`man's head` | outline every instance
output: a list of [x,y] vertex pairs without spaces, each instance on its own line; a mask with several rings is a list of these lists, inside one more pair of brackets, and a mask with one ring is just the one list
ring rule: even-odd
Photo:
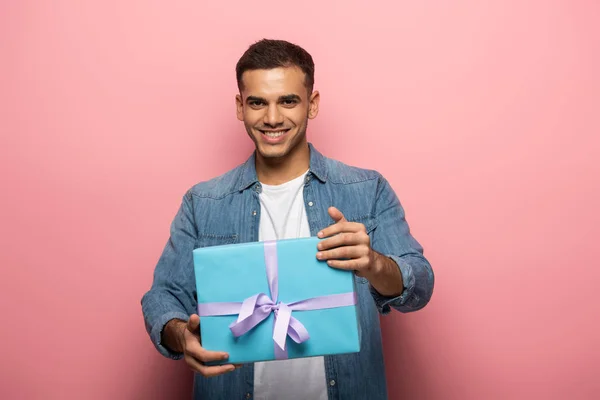
[[314,64],[311,55],[300,47],[286,41],[265,39],[250,46],[237,63],[236,70],[238,86],[240,93],[236,96],[237,114],[238,119],[243,121],[248,134],[255,143],[259,157],[266,159],[279,158],[283,159],[306,144],[306,131],[308,120],[316,117],[318,113],[319,93],[313,90],[314,80]]

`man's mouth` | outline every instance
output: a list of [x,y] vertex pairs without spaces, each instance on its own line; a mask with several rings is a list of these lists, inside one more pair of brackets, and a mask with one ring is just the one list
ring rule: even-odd
[[274,139],[282,136],[290,130],[288,129],[281,129],[279,130],[259,130],[260,132],[269,138],[270,138]]

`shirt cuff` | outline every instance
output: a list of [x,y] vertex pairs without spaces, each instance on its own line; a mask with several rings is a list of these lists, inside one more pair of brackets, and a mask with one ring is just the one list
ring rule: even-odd
[[189,316],[183,313],[179,312],[169,312],[164,314],[159,317],[157,322],[152,327],[150,336],[153,344],[160,353],[161,354],[166,357],[174,360],[178,360],[183,358],[183,353],[174,352],[170,350],[166,347],[162,345],[161,341],[161,337],[164,327],[170,320],[175,319],[179,319],[184,321],[188,321]]
[[378,311],[383,315],[388,314],[393,307],[399,311],[409,311],[414,300],[415,277],[411,265],[401,258],[393,255],[385,255],[394,261],[398,266],[402,276],[404,288],[402,294],[398,296],[392,297],[382,295],[370,284],[370,290],[376,304]]

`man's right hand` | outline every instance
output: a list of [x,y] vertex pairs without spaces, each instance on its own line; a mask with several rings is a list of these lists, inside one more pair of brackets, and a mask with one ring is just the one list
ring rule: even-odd
[[165,332],[169,336],[177,341],[177,351],[183,352],[185,361],[191,369],[206,377],[211,377],[234,371],[236,367],[232,364],[213,366],[207,366],[203,364],[212,361],[227,360],[228,354],[224,352],[219,352],[209,351],[203,348],[200,344],[200,339],[199,326],[200,320],[198,315],[192,314],[187,323],[180,320],[170,320],[165,328]]

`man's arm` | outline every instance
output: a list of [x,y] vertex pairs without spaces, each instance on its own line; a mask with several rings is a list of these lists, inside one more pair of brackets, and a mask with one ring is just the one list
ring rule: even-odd
[[419,310],[426,306],[432,296],[434,285],[434,275],[431,265],[423,255],[423,248],[410,233],[404,210],[397,196],[385,178],[380,177],[374,213],[378,222],[377,228],[373,231],[371,248],[386,259],[387,265],[395,267],[396,271],[400,271],[402,278],[403,290],[401,295],[391,295],[384,291],[380,291],[380,285],[376,285],[379,279],[375,279],[371,282],[371,292],[381,313],[388,313],[391,307],[401,312],[410,312]]
[[192,252],[196,242],[197,234],[193,214],[192,194],[188,192],[183,198],[182,203],[171,225],[170,237],[155,269],[152,287],[142,298],[141,303],[146,329],[154,345],[161,354],[169,358],[178,359],[183,358],[182,349],[178,347],[174,328],[178,326],[176,322],[186,322],[195,311],[195,282],[193,266]]
[[178,319],[172,319],[165,325],[162,331],[162,335],[161,339],[162,345],[174,353],[184,353],[184,347],[182,344],[182,338],[188,322]]
[[319,233],[319,237],[328,238],[319,244],[318,258],[324,260],[332,267],[352,270],[369,280],[371,292],[381,314],[389,313],[391,307],[401,312],[409,312],[421,309],[429,302],[433,291],[434,281],[433,269],[423,255],[423,249],[410,233],[403,209],[396,195],[384,178],[380,176],[373,213],[378,223],[372,234],[372,241],[368,236],[365,225],[346,221],[342,213],[333,207],[328,211],[335,223]]
[[376,291],[383,296],[390,297],[394,297],[401,296],[404,291],[403,277],[397,264],[391,259],[373,250],[373,263],[370,272],[366,272],[364,276]]

